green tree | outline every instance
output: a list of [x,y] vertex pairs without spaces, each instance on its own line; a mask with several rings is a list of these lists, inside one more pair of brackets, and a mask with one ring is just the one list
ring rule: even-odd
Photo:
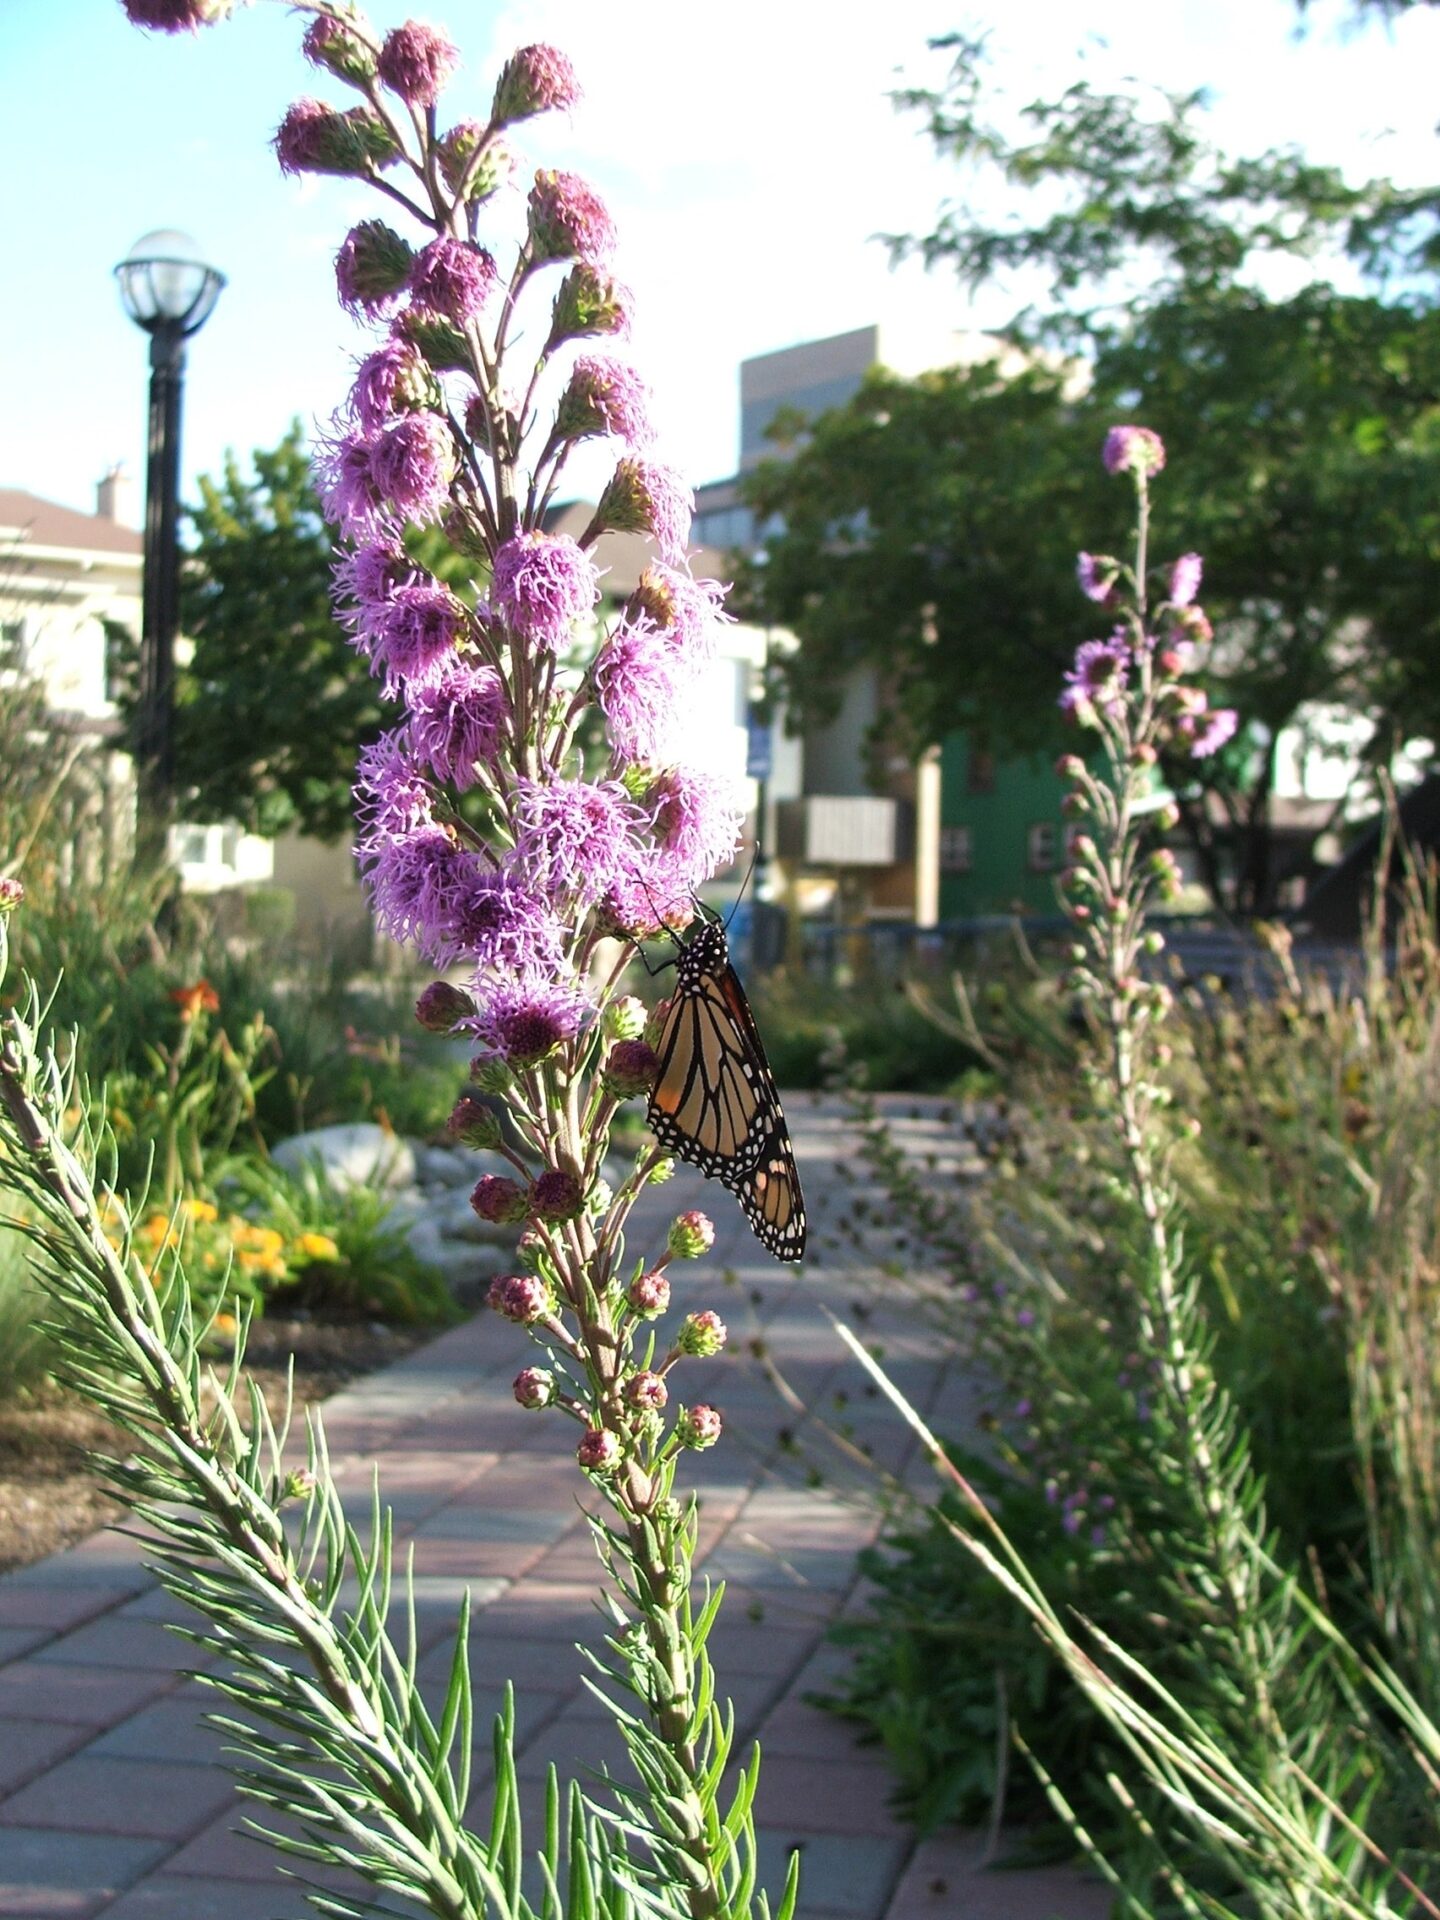
[[349,830],[357,750],[383,730],[384,718],[378,689],[332,615],[328,599],[334,543],[321,515],[297,421],[274,451],[256,450],[250,476],[230,453],[219,481],[202,475],[200,504],[189,512],[196,538],[187,560],[182,603],[182,629],[194,642],[193,656],[178,676],[176,726],[177,785],[182,815],[191,819],[231,819],[267,836],[293,826],[330,840]]
[[[956,61],[944,93],[906,96],[926,111],[934,138],[972,173],[989,165],[1020,195],[1003,221],[976,216],[987,196],[945,209],[934,233],[908,245],[976,284],[1021,268],[1049,277],[1044,309],[1018,316],[1008,362],[905,381],[877,375],[849,406],[808,425],[780,421],[776,435],[798,443],[793,459],[767,463],[749,483],[750,499],[778,530],[743,582],[754,613],[797,632],[802,650],[783,670],[800,713],[824,717],[848,668],[876,666],[897,694],[892,713],[913,748],[965,727],[1002,746],[1036,745],[1052,736],[1059,667],[1096,613],[1075,595],[1075,551],[1114,546],[1117,496],[1097,483],[1099,435],[1119,419],[1141,419],[1165,436],[1175,458],[1155,530],[1155,553],[1204,552],[1206,609],[1217,623],[1216,690],[1248,720],[1246,739],[1214,763],[1171,769],[1212,882],[1228,845],[1238,907],[1263,912],[1274,903],[1271,815],[1276,736],[1309,702],[1342,701],[1375,722],[1377,759],[1403,737],[1440,727],[1440,635],[1433,595],[1440,449],[1440,318],[1414,284],[1437,254],[1436,194],[1403,194],[1382,180],[1357,188],[1290,151],[1230,162],[1203,138],[1200,95],[1149,102],[1077,88],[1025,111],[1018,140],[988,122],[981,48],[955,39]],[[1278,302],[1247,284],[1261,257],[1347,249],[1369,269],[1410,277],[1404,298],[1343,296],[1321,282]],[[1029,355],[1029,372],[1003,377],[1018,349]]]

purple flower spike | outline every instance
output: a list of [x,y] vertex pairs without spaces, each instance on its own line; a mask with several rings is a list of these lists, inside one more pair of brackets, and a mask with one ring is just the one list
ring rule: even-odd
[[357,766],[355,792],[362,843],[378,845],[382,840],[405,835],[417,826],[434,824],[433,799],[430,787],[407,750],[400,731],[387,732],[361,751]]
[[1161,471],[1165,464],[1165,448],[1159,435],[1147,428],[1131,425],[1111,428],[1106,435],[1102,457],[1105,468],[1111,474],[1129,472],[1140,478]]
[[449,486],[456,470],[457,456],[453,435],[446,422],[431,412],[405,415],[379,434],[370,448],[370,468],[375,490],[403,517],[420,523],[437,518],[447,504]]
[[373,670],[383,674],[387,696],[392,697],[406,683],[423,683],[435,678],[454,657],[456,644],[466,622],[466,608],[449,590],[434,582],[398,587],[383,607],[373,625],[361,637],[361,646],[368,644]]
[[1230,709],[1218,709],[1181,721],[1181,732],[1189,734],[1191,757],[1195,759],[1207,758],[1213,755],[1235,735],[1238,725],[1238,713]]
[[545,651],[559,652],[570,640],[574,622],[592,611],[600,595],[597,571],[573,539],[538,533],[519,534],[501,545],[494,558],[491,599],[494,610],[522,640]]
[[572,173],[542,170],[537,172],[528,202],[530,250],[535,264],[570,258],[597,269],[606,265],[615,251],[616,239],[614,224],[602,200],[586,182]]
[[494,669],[453,656],[443,661],[432,676],[409,688],[410,719],[407,738],[411,751],[431,768],[437,777],[464,792],[478,783],[481,769],[492,764],[509,717],[509,703],[503,681]]
[[486,249],[445,235],[430,242],[415,258],[408,281],[417,305],[463,326],[480,314],[497,285],[497,271],[493,257]]
[[373,437],[365,434],[348,434],[319,442],[313,461],[313,470],[326,519],[348,537],[368,543],[380,542],[393,531],[393,517],[388,500],[378,485],[372,469]]
[[1083,552],[1077,556],[1077,578],[1081,591],[1090,599],[1098,604],[1103,604],[1111,599],[1116,577],[1116,565],[1107,558]]
[[1094,724],[1097,710],[1109,713],[1116,711],[1123,693],[1128,671],[1129,651],[1121,631],[1107,640],[1083,642],[1076,652],[1074,668],[1066,673],[1066,685],[1058,701],[1063,711],[1083,725]]
[[717,650],[721,625],[733,624],[733,617],[724,611],[725,588],[715,580],[694,578],[686,569],[656,564],[644,569],[635,596],[645,616],[682,652],[698,661],[714,659]]
[[457,49],[439,32],[425,23],[411,20],[394,29],[386,36],[379,58],[379,74],[384,83],[410,106],[432,106],[453,71],[458,57]]
[[1169,581],[1169,600],[1172,607],[1179,609],[1187,608],[1192,605],[1201,583],[1203,562],[1199,554],[1191,552],[1181,556],[1171,567]]
[[473,986],[477,999],[483,996],[490,974],[519,973],[527,967],[561,971],[562,936],[553,918],[528,882],[510,871],[475,867],[473,861],[464,888],[453,901],[448,928],[453,940],[452,955],[468,955],[476,962],[477,974]]

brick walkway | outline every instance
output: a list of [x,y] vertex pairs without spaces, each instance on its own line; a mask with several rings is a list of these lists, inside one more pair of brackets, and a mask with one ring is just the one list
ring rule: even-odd
[[[802,1848],[802,1910],[809,1920],[1102,1920],[1109,1907],[1100,1886],[1067,1871],[983,1871],[974,1835],[916,1844],[890,1811],[884,1759],[855,1745],[851,1727],[805,1703],[846,1657],[823,1640],[827,1622],[861,1600],[853,1561],[875,1532],[876,1516],[839,1486],[803,1489],[771,1471],[789,1417],[751,1359],[736,1356],[747,1335],[760,1330],[809,1407],[849,1390],[844,1419],[885,1465],[904,1469],[909,1451],[903,1428],[870,1397],[819,1311],[819,1301],[848,1304],[835,1223],[855,1189],[836,1175],[845,1137],[828,1103],[800,1100],[790,1116],[820,1245],[802,1280],[760,1255],[724,1190],[682,1177],[658,1192],[629,1237],[634,1250],[678,1206],[706,1204],[721,1231],[714,1261],[732,1263],[726,1286],[715,1263],[677,1271],[677,1293],[689,1306],[717,1305],[732,1329],[732,1356],[688,1367],[685,1398],[711,1398],[725,1410],[728,1436],[713,1453],[692,1458],[703,1494],[702,1550],[707,1571],[727,1581],[726,1605],[710,1642],[721,1690],[734,1700],[740,1745],[758,1735],[764,1751],[759,1807],[763,1883],[778,1891],[789,1849]],[[183,1617],[144,1571],[137,1543],[104,1533],[0,1581],[0,1920],[289,1920],[310,1910],[269,1849],[236,1830],[243,1810],[218,1759],[221,1741],[201,1720],[217,1696],[181,1671],[195,1660],[166,1624]],[[517,1686],[517,1747],[532,1820],[538,1812],[546,1764],[626,1766],[605,1713],[581,1686],[576,1640],[599,1641],[593,1549],[577,1508],[569,1423],[519,1411],[508,1383],[533,1352],[516,1329],[485,1313],[328,1402],[325,1421],[340,1488],[366,1513],[374,1461],[404,1549],[413,1547],[423,1680],[443,1687],[447,1633],[465,1585],[477,1608],[471,1639],[481,1754],[505,1675]],[[944,1378],[915,1333],[871,1319],[893,1373],[944,1428],[968,1427],[972,1405],[964,1382]]]

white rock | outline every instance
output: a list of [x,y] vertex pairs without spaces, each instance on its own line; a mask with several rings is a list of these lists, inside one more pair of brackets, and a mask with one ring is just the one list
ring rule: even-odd
[[339,1124],[299,1134],[279,1143],[272,1151],[273,1162],[289,1175],[301,1175],[308,1169],[316,1170],[324,1183],[340,1191],[363,1187],[392,1191],[413,1186],[416,1178],[415,1155],[407,1140],[373,1123]]

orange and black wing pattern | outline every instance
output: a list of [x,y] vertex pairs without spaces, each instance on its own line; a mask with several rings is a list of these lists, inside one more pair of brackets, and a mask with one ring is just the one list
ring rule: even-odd
[[648,1122],[659,1143],[735,1193],[756,1237],[779,1261],[794,1262],[803,1258],[806,1233],[804,1205],[788,1132],[774,1081],[746,995],[730,961],[724,927],[708,920],[681,949],[676,962],[676,987],[657,1048],[661,1067],[649,1103]]

